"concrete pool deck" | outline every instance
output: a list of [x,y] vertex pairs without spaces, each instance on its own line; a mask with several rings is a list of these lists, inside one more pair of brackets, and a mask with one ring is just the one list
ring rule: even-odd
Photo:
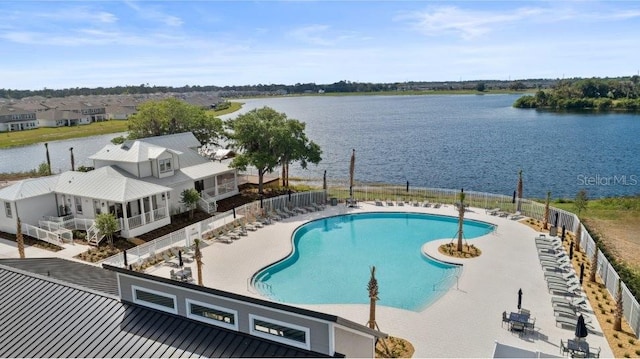
[[[533,351],[560,356],[560,341],[574,338],[574,332],[556,325],[551,299],[539,260],[534,238],[540,233],[519,222],[486,214],[484,209],[471,208],[464,217],[494,224],[498,228],[490,234],[473,239],[472,243],[482,250],[482,256],[472,259],[458,260],[440,255],[437,251],[438,244],[450,242],[451,237],[429,243],[424,247],[432,256],[446,261],[464,263],[457,290],[455,285],[433,304],[420,312],[416,312],[381,306],[377,307],[377,323],[383,332],[409,340],[416,347],[414,357],[492,357],[495,342]],[[413,212],[438,214],[456,217],[458,212],[450,205],[438,209],[408,206],[400,207],[377,206],[364,202],[357,208],[348,208],[343,205],[328,207],[322,211],[301,215],[268,225],[229,244],[206,240],[202,249],[203,259],[203,281],[205,286],[264,299],[250,285],[250,278],[260,269],[287,256],[291,250],[291,235],[297,227],[311,220],[340,214],[370,212]],[[518,289],[523,291],[523,308],[527,308],[536,319],[535,332],[521,337],[502,326],[502,312],[516,311]],[[356,305],[293,305],[335,315],[364,324],[368,321],[368,304]],[[601,347],[601,357],[614,357],[603,335],[589,334],[586,339],[591,347]],[[150,274],[169,277],[170,266],[159,265],[146,270]],[[590,314],[593,325],[600,334],[602,330],[594,315]],[[363,297],[367,298],[366,283],[363,283]],[[384,296],[384,288],[380,288],[380,296]],[[190,264],[195,275],[195,264]]]

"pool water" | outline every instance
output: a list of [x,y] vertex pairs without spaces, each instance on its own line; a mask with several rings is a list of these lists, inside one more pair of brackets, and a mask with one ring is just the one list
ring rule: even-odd
[[[369,304],[367,286],[370,276],[370,266],[375,266],[379,289],[379,304],[419,312],[439,298],[454,284],[462,267],[432,260],[421,253],[424,243],[437,239],[457,239],[458,218],[454,217],[409,213],[365,213],[330,217],[313,221],[298,228],[293,235],[293,251],[288,257],[258,272],[253,279],[254,286],[261,294],[274,300],[294,304]],[[464,238],[468,240],[490,233],[494,225],[476,221],[464,220]]]

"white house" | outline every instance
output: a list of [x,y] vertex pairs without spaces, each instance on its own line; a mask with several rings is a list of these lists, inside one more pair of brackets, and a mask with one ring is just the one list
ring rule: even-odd
[[198,154],[199,141],[190,132],[172,135],[155,137],[126,142],[121,145],[108,145],[90,157],[94,163],[95,170],[87,172],[68,171],[58,175],[24,180],[0,190],[0,199],[3,209],[0,213],[0,231],[16,233],[16,220],[18,215],[24,224],[38,226],[43,219],[68,223],[72,218],[91,222],[97,214],[110,212],[120,219],[122,237],[133,237],[170,224],[170,215],[185,211],[186,207],[180,201],[182,191],[189,188],[195,188],[201,195],[199,206],[211,213],[215,210],[215,201],[238,194],[236,170],[229,167],[229,161],[212,161]]

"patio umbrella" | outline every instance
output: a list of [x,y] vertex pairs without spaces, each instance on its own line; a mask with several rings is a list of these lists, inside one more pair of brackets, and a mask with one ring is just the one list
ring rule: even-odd
[[521,309],[522,303],[522,295],[523,293],[521,289],[519,289],[518,293],[518,297],[517,308],[520,309]]
[[406,184],[406,192],[409,192],[409,181],[407,181]]
[[128,267],[128,263],[127,254],[126,250],[123,250],[124,262],[124,267],[126,268]]
[[565,236],[566,227],[563,223],[562,229],[562,233],[561,235],[564,240]]
[[584,338],[588,335],[588,331],[582,314],[580,314],[577,320],[576,326],[575,333],[576,338],[581,339],[579,338]]
[[236,212],[235,208],[236,207],[232,208],[233,216],[234,219],[236,219]]
[[260,195],[260,207],[262,210],[263,206],[263,195]]
[[513,192],[512,203],[516,204],[515,203],[516,199],[516,191]]
[[558,223],[558,214],[556,211],[555,216],[554,223],[554,227],[556,227],[557,229]]
[[326,170],[324,170],[323,179],[323,190],[327,191],[327,183],[326,174]]
[[182,257],[182,253],[179,249],[178,254],[179,266],[181,267],[185,266],[184,265]]
[[350,168],[349,172],[350,176],[350,197],[352,200],[353,196],[354,175],[355,173],[355,149],[352,149],[352,154],[350,162]]
[[584,263],[585,262],[581,263],[580,268],[580,284],[584,283],[583,282],[584,270]]
[[574,252],[573,245],[573,241],[571,241],[569,249],[569,259],[572,259],[573,255],[573,250]]

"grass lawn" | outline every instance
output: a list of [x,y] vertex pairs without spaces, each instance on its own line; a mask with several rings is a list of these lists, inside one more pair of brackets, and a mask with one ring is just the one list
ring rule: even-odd
[[[640,195],[632,197],[621,197],[592,200],[588,202],[587,210],[582,212],[580,215],[581,220],[598,233],[604,244],[615,256],[618,259],[624,262],[637,271],[640,271]],[[564,203],[553,202],[552,206],[576,213],[576,208],[572,201],[568,201]]]
[[[127,132],[128,120],[109,120],[111,121],[97,122],[88,125],[84,125],[69,127],[47,128],[40,128],[31,130],[0,133],[0,148],[6,148],[50,141],[92,136],[112,133]],[[230,102],[230,107],[219,111],[212,110],[207,112],[215,116],[219,116],[238,111],[244,103],[240,102]]]
[[39,128],[30,130],[0,133],[0,148],[4,148],[27,145],[43,142],[68,139],[120,132],[126,132],[128,121],[124,120],[109,120],[111,121],[97,122],[86,125],[82,125],[70,127],[46,128]]

